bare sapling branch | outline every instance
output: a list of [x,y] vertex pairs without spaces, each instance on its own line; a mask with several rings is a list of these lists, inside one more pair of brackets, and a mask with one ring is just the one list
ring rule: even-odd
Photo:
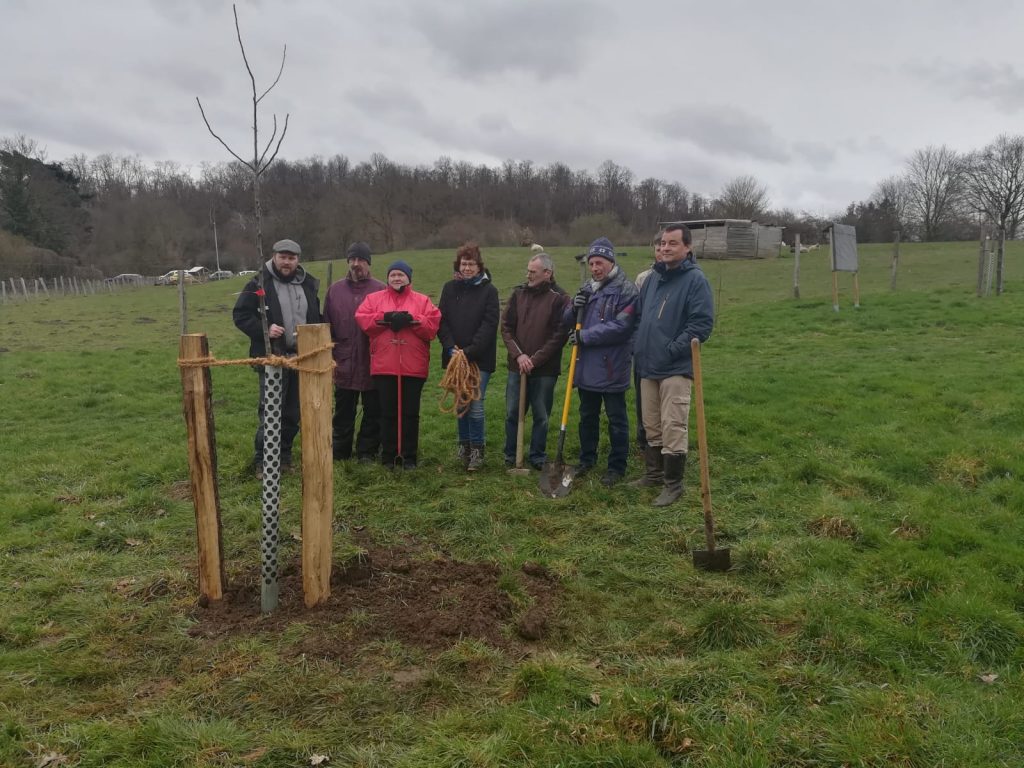
[[251,163],[243,159],[236,153],[231,148],[212,128],[206,116],[199,97],[195,97],[205,124],[210,134],[235,158],[249,169],[255,171]]
[[289,115],[286,114],[285,120],[282,132],[273,153],[269,159],[264,163],[259,171],[260,176],[266,170],[276,157],[287,132]]
[[287,46],[285,43],[280,66],[279,71],[275,79],[271,84],[256,100],[257,104],[262,101],[265,96],[276,86],[282,75],[287,53]]

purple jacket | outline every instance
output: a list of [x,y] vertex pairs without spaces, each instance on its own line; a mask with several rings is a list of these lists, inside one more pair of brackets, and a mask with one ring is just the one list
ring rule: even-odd
[[[589,295],[588,301],[581,314],[583,344],[579,349],[573,386],[587,390],[601,392],[625,392],[631,382],[632,338],[635,328],[635,314],[638,292],[634,283],[629,280],[620,266],[616,271],[595,289],[592,280],[585,288]],[[565,312],[566,324],[572,328],[572,305]]]
[[323,317],[331,326],[331,335],[334,342],[333,354],[336,365],[333,376],[335,386],[342,389],[364,391],[373,389],[370,371],[369,339],[355,321],[355,312],[367,295],[384,289],[386,284],[372,277],[355,283],[347,277],[331,284],[326,296]]

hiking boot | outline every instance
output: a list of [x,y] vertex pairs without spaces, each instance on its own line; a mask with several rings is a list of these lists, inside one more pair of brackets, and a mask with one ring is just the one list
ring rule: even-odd
[[470,448],[466,466],[467,471],[475,471],[481,469],[484,465],[484,446],[473,444]]
[[622,481],[623,475],[620,473],[610,469],[603,474],[600,480],[601,485],[605,487],[611,487]]
[[572,474],[573,478],[578,478],[582,477],[586,475],[593,469],[593,465],[578,464],[573,467]]
[[662,485],[664,479],[661,446],[648,446],[644,453],[645,467],[645,474],[638,479],[630,482],[629,486],[634,488],[657,487]]
[[663,463],[664,482],[661,494],[652,502],[652,506],[659,507],[665,507],[670,505],[680,498],[684,490],[683,479],[687,454],[663,454]]
[[460,441],[457,448],[456,455],[456,460],[462,463],[464,470],[469,462],[469,458],[471,446],[469,441]]
[[251,461],[247,468],[247,472],[253,477],[258,480],[262,480],[263,476],[263,464],[262,457],[254,457]]

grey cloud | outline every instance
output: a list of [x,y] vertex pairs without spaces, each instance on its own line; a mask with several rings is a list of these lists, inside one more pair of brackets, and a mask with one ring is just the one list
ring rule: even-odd
[[437,50],[460,75],[468,77],[484,76],[514,71],[530,73],[542,80],[548,80],[578,72],[585,53],[585,45],[589,32],[597,25],[601,10],[580,0],[552,3],[527,0],[519,3],[481,3],[468,12],[454,4],[423,9],[418,12],[417,26]]
[[1024,79],[1013,66],[1007,63],[994,63],[978,61],[966,66],[958,66],[946,61],[940,60],[927,63],[920,62],[910,65],[909,70],[923,81],[942,91],[958,97],[988,102],[999,111],[1008,114],[1013,114],[1024,109]]
[[834,148],[821,142],[807,141],[793,142],[792,149],[795,154],[813,165],[818,167],[831,165],[835,161],[837,154]]
[[759,117],[730,106],[705,105],[678,109],[663,114],[655,123],[657,130],[668,138],[689,141],[701,149],[714,154],[729,156],[744,156],[758,160],[784,162],[791,158],[785,143],[768,123]]
[[413,118],[420,119],[426,116],[426,110],[415,94],[408,90],[399,86],[382,86],[373,88],[363,87],[350,89],[347,93],[347,100],[370,117],[377,116],[392,118]]

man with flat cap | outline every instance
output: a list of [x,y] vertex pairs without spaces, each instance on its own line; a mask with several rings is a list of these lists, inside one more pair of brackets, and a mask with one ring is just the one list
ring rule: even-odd
[[[272,355],[294,356],[297,352],[297,325],[320,323],[319,283],[299,265],[301,247],[293,240],[285,239],[274,243],[272,256],[262,267],[262,284],[266,320]],[[260,281],[257,275],[246,284],[233,309],[233,320],[236,326],[250,338],[249,357],[262,357],[268,354],[264,341],[263,324],[260,313]],[[282,420],[281,463],[284,468],[291,467],[293,441],[299,430],[299,392],[297,371],[285,367],[282,377]],[[258,427],[254,439],[253,468],[258,477],[262,475],[264,451],[265,366],[255,366],[259,379]]]
[[[356,242],[349,247],[346,254],[349,269],[346,276],[329,287],[326,296],[324,308],[324,321],[330,324],[334,359],[335,410],[333,422],[333,452],[335,461],[352,458],[354,439],[357,458],[362,464],[375,461],[380,449],[380,402],[370,373],[370,351],[369,338],[358,325],[354,314],[367,295],[385,289],[385,284],[371,276],[372,255],[369,245],[363,242]],[[354,431],[359,401],[362,401],[363,413],[357,437]]]

